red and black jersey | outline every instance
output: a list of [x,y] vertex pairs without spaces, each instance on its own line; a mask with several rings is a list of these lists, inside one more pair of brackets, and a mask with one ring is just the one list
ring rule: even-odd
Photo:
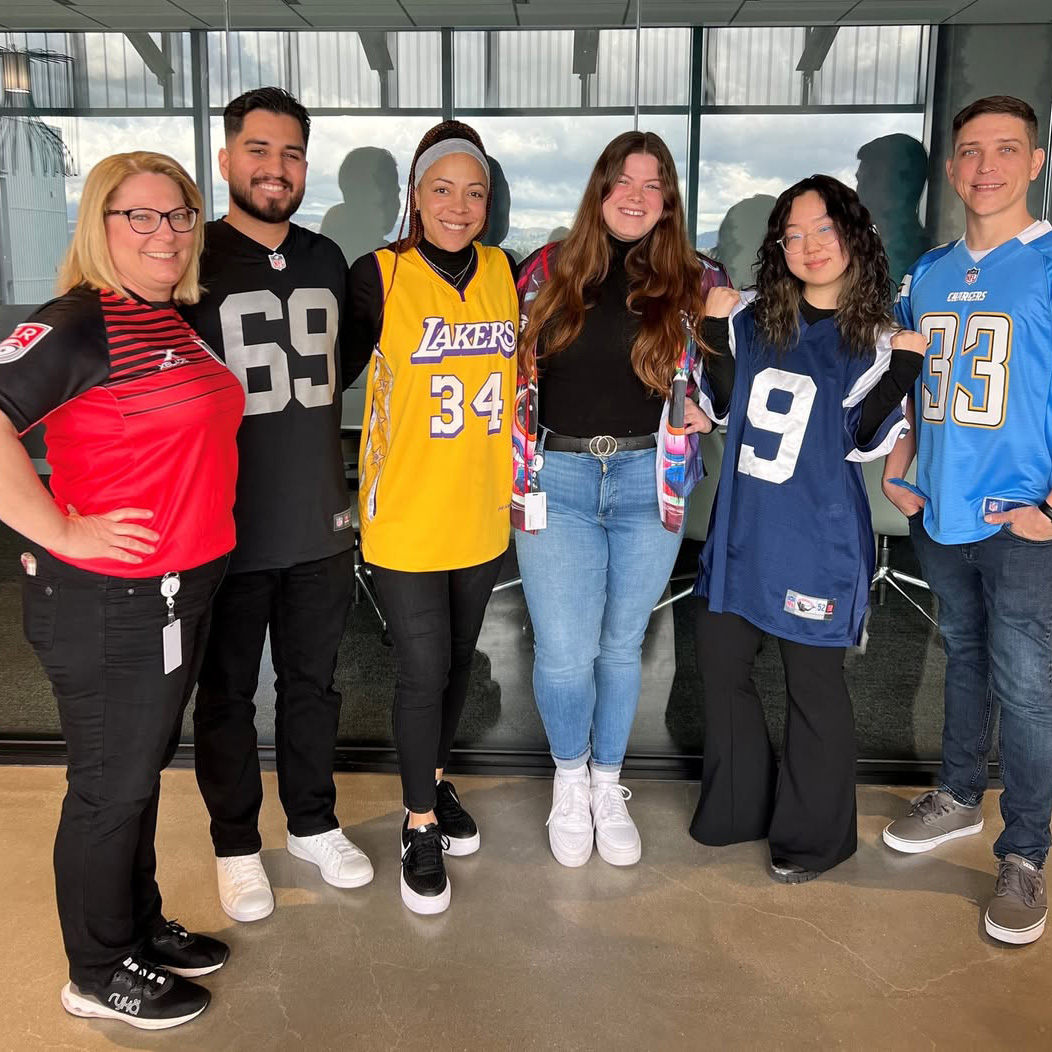
[[274,252],[222,220],[207,224],[200,279],[208,292],[199,304],[183,308],[184,315],[239,379],[246,392],[245,417],[238,436],[240,466],[235,509],[238,542],[230,564],[232,572],[278,569],[331,556],[351,548],[354,539],[340,434],[342,390],[354,377],[346,377],[343,361],[347,266],[341,249],[328,238],[293,224],[284,242]]
[[64,513],[70,504],[83,516],[129,507],[152,510],[153,518],[143,523],[161,534],[155,553],[136,566],[108,559],[76,560],[52,554],[86,570],[121,577],[147,577],[200,566],[230,551],[235,540],[232,510],[237,470],[236,434],[245,399],[237,380],[174,308],[80,287],[42,307],[0,345],[0,407],[21,434],[43,421],[54,500]]

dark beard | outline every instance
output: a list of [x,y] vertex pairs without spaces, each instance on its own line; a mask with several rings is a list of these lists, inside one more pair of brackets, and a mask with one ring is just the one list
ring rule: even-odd
[[231,181],[229,185],[229,194],[232,201],[244,212],[253,218],[266,223],[279,224],[285,222],[298,210],[304,195],[304,191],[293,197],[286,206],[275,200],[268,200],[266,207],[259,207],[244,190],[242,186]]

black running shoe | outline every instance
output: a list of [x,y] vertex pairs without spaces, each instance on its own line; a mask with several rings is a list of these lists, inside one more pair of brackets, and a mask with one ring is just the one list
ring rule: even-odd
[[450,781],[442,780],[437,783],[435,812],[441,832],[448,841],[448,845],[445,849],[447,854],[454,856],[470,855],[479,849],[480,839],[478,827],[472,817],[464,810],[454,787]]
[[108,983],[94,992],[82,989],[70,981],[61,991],[61,1002],[66,1011],[75,1016],[119,1020],[139,1029],[156,1030],[171,1028],[190,1021],[202,1013],[208,1005],[211,996],[208,990],[186,979],[173,975],[162,969],[154,969],[139,958],[128,956],[116,970]]
[[413,912],[428,915],[444,912],[448,907],[450,900],[450,885],[444,868],[443,849],[449,844],[436,823],[431,823],[412,829],[408,828],[408,813],[403,823],[401,835],[402,848],[401,895],[404,904]]
[[229,958],[229,948],[225,943],[205,935],[190,933],[173,919],[167,922],[163,929],[145,942],[140,952],[143,962],[154,968],[161,968],[181,977],[198,977],[218,970]]
[[772,877],[778,882],[788,884],[799,884],[809,882],[819,876],[819,871],[808,870],[798,864],[785,859],[775,858],[771,860],[769,870]]

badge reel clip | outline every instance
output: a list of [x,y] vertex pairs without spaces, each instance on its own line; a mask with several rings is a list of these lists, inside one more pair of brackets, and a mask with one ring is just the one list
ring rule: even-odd
[[167,604],[167,623],[162,632],[162,638],[165,676],[181,666],[182,662],[181,645],[181,621],[175,617],[175,598],[181,587],[180,575],[177,571],[164,574],[160,584],[160,592]]

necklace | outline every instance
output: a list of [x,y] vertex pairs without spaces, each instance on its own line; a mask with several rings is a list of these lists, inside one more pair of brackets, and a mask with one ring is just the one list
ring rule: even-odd
[[461,282],[475,261],[475,251],[472,245],[472,250],[467,263],[459,273],[454,275],[429,259],[421,253],[422,256],[431,268],[443,276],[454,288],[458,288]]

